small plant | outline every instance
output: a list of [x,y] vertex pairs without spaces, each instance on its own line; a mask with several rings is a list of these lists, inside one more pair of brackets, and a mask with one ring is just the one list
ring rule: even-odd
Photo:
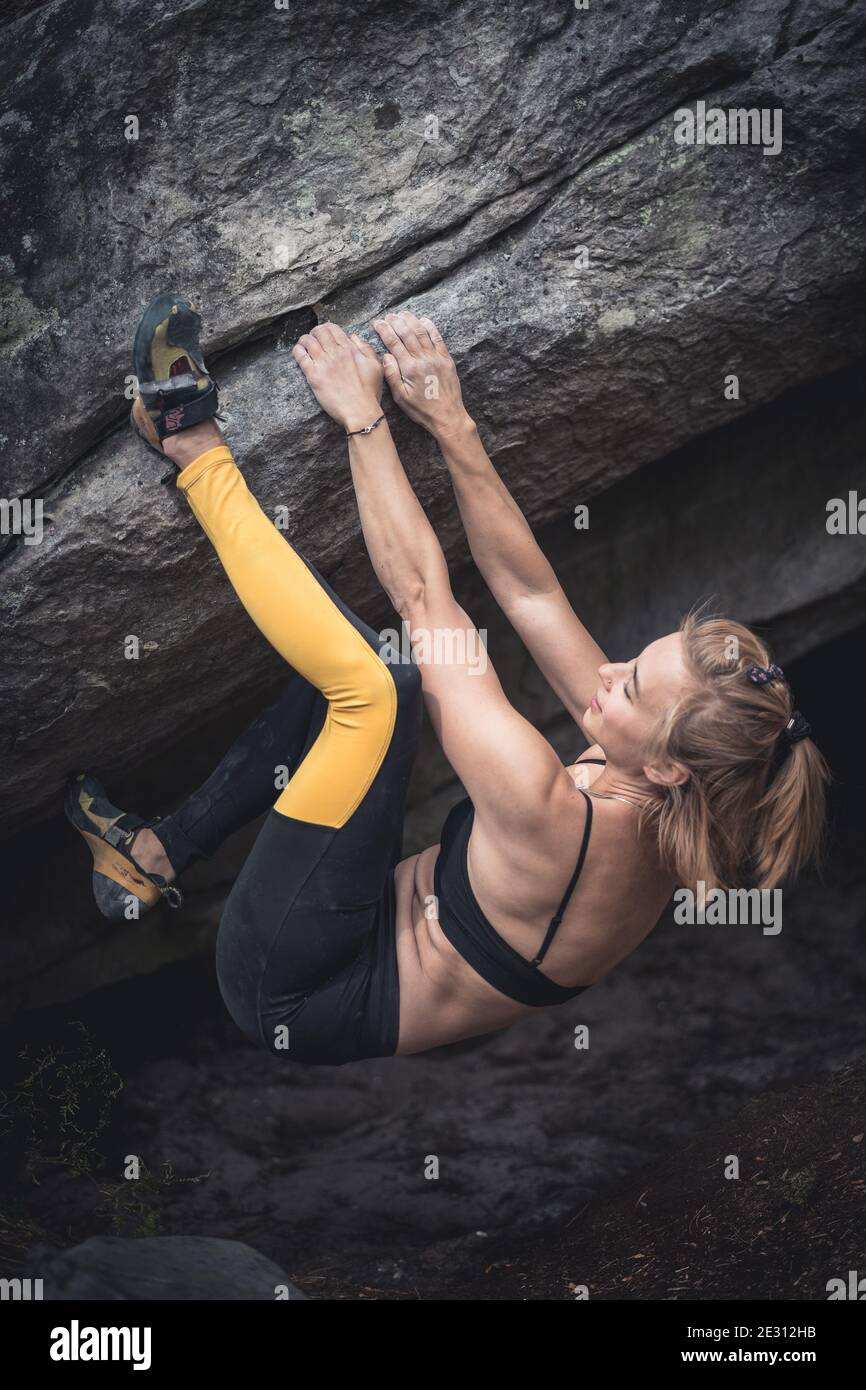
[[22,1269],[27,1252],[34,1244],[59,1247],[58,1242],[52,1234],[32,1218],[20,1200],[7,1198],[5,1209],[0,1210],[0,1276],[11,1276]]
[[115,1099],[123,1088],[123,1081],[113,1067],[105,1049],[100,1047],[80,1020],[66,1025],[78,1034],[68,1042],[52,1042],[39,1047],[27,1043],[17,1055],[24,1065],[8,1090],[0,1092],[0,1149],[3,1169],[8,1175],[23,1168],[25,1175],[38,1182],[38,1170],[45,1165],[63,1165],[77,1177],[91,1172],[103,1159],[96,1146],[98,1138],[108,1124]]
[[144,1167],[138,1179],[97,1185],[103,1200],[96,1213],[111,1234],[121,1236],[146,1236],[159,1235],[162,1230],[162,1214],[159,1206],[166,1193],[180,1184],[198,1183],[209,1177],[209,1173],[187,1177],[177,1177],[171,1162],[167,1160],[161,1164],[158,1173],[152,1173]]

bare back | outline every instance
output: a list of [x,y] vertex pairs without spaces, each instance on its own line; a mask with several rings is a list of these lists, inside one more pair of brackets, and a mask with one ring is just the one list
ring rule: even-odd
[[[650,933],[673,890],[673,879],[661,870],[653,845],[637,835],[637,809],[619,801],[593,798],[593,823],[587,856],[578,883],[544,960],[544,975],[563,986],[592,985],[627,955]],[[398,965],[400,980],[400,1053],[409,1053],[498,1029],[539,1010],[510,999],[481,978],[448,940],[434,915],[427,916],[424,906],[434,900],[433,874],[439,845],[401,862],[396,872]],[[507,944],[529,961],[536,954],[575,865],[587,815],[586,800],[575,784],[574,769],[564,767],[552,793],[542,834],[503,836],[501,828],[492,829],[482,814],[476,814],[466,856],[469,878],[481,910]],[[603,769],[587,765],[580,770],[590,788]]]

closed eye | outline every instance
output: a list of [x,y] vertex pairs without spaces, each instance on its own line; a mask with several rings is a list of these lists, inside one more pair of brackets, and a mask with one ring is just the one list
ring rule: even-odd
[[[625,694],[630,703],[633,703],[628,687],[628,680],[623,688]],[[636,671],[637,663],[636,660],[633,669],[632,674],[635,684],[635,689],[637,682],[637,675]]]

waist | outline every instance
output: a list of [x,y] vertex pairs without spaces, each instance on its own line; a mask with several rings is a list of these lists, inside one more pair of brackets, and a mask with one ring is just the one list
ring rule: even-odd
[[399,1053],[415,1053],[510,1026],[530,1010],[488,985],[444,936],[433,909],[434,867],[439,848],[438,844],[402,862],[396,870],[397,908],[397,950],[400,986],[400,1032]]

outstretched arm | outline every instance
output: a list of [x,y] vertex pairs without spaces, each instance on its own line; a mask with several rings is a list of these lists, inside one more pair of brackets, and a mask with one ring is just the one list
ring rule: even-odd
[[[562,777],[562,764],[547,740],[509,704],[475,627],[452,593],[447,566],[439,541],[404,472],[385,420],[368,435],[354,435],[349,442],[349,456],[365,542],[379,580],[405,623],[421,674],[426,706],[446,756],[472,798],[479,817],[493,827],[528,834],[545,826],[552,788]],[[322,324],[300,339],[293,353],[323,408],[349,431],[370,425],[381,413],[376,386],[381,384],[381,369],[374,351],[358,339],[351,339],[335,324]]]
[[582,728],[583,716],[599,684],[598,669],[608,658],[579,619],[523,515],[494,468],[473,425],[458,432],[441,434],[438,441],[449,471],[473,558],[500,606],[566,709]]
[[405,311],[373,323],[388,348],[394,369],[386,357],[386,378],[400,407],[436,437],[447,466],[473,558],[493,594],[566,709],[582,727],[582,718],[598,684],[598,668],[608,658],[579,620],[519,508],[489,459],[474,423],[463,405],[456,367],[434,323]]
[[[349,441],[349,457],[365,543],[377,576],[398,613],[404,617],[417,596],[426,588],[435,589],[449,584],[447,567],[440,543],[403,469],[386,419],[368,435],[354,435]],[[300,338],[292,352],[323,409],[349,432],[371,425],[383,412],[379,401],[383,382],[383,370],[374,349],[356,336],[350,337],[335,323],[322,323]]]

